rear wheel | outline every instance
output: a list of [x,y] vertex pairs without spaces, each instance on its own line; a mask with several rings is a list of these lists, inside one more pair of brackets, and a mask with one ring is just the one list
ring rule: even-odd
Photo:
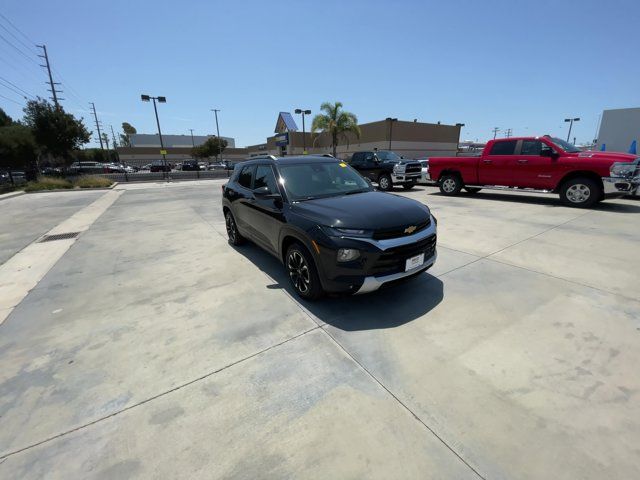
[[393,184],[391,178],[388,174],[383,174],[378,178],[378,183],[380,190],[384,191],[388,191],[392,189],[393,188]]
[[440,192],[445,195],[450,196],[459,194],[463,186],[460,176],[455,174],[447,174],[440,178],[439,186]]
[[465,191],[470,194],[475,194],[481,191],[481,188],[475,187],[464,187]]
[[579,208],[588,208],[596,204],[602,197],[602,187],[595,181],[586,177],[578,177],[567,180],[560,189],[560,199],[567,206]]
[[302,298],[308,300],[315,300],[321,297],[323,293],[318,274],[315,264],[307,249],[297,243],[293,243],[288,249],[286,254],[285,265],[292,285],[297,294]]
[[236,246],[243,244],[246,240],[239,232],[234,218],[231,211],[227,210],[225,214],[225,223],[228,236],[228,240],[231,245]]

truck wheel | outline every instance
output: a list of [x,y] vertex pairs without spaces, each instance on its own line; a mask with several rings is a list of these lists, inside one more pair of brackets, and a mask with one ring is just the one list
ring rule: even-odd
[[439,188],[441,193],[447,196],[451,196],[459,194],[463,186],[460,176],[455,174],[447,174],[440,178],[439,184]]
[[592,179],[585,177],[576,177],[564,182],[560,190],[560,199],[566,206],[581,208],[589,208],[598,202],[602,195],[602,188]]
[[464,187],[465,191],[470,194],[475,194],[481,191],[482,190],[481,188],[473,187]]
[[380,190],[384,191],[388,191],[393,189],[393,184],[390,176],[386,174],[382,174],[378,179],[378,183]]
[[298,243],[294,243],[288,248],[285,259],[285,265],[292,285],[298,296],[306,300],[318,300],[323,294],[323,292],[315,264],[307,249]]
[[416,184],[416,182],[414,181],[410,181],[412,182],[402,184],[402,186],[405,190],[409,190],[413,188]]
[[228,242],[234,246],[238,246],[242,244],[246,241],[244,237],[239,233],[235,220],[231,212],[227,211],[225,214],[225,220],[226,228],[228,235]]

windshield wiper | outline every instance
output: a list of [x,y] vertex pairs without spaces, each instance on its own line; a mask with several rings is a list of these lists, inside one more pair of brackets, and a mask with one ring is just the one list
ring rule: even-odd
[[364,193],[370,191],[367,189],[362,189],[358,190],[355,190],[342,193],[345,195],[348,195],[360,193]]

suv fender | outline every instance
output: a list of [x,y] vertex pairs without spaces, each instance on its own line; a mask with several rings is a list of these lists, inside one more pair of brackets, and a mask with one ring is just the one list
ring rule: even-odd
[[[308,235],[299,233],[295,229],[288,225],[287,227],[283,228],[280,236],[279,243],[278,257],[283,264],[285,263],[285,258],[287,250],[292,243],[298,243],[304,246],[309,251],[312,258],[314,260],[315,266],[318,271],[323,273],[322,262],[315,261],[318,255],[317,250],[310,243],[308,240]],[[321,284],[323,277],[321,274]]]

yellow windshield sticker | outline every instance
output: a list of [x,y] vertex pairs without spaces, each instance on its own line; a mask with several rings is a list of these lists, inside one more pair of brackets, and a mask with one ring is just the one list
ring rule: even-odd
[[347,164],[343,162],[342,161],[339,165],[344,168],[345,166],[346,168]]

